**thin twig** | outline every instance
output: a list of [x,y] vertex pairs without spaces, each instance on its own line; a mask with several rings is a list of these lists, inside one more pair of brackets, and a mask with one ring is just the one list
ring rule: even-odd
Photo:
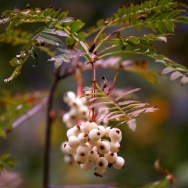
[[[92,73],[93,77],[92,84],[92,94],[93,92],[92,98],[95,98],[95,94],[96,84],[96,72],[95,63],[93,62],[91,62],[92,66]],[[94,107],[91,109],[92,113],[92,120],[94,123],[96,119],[95,118],[95,108]],[[95,100],[92,102],[95,103]]]
[[50,173],[50,158],[51,140],[51,126],[53,119],[53,118],[50,114],[51,111],[53,106],[54,93],[55,93],[57,86],[59,81],[71,75],[75,72],[75,68],[73,68],[71,67],[66,69],[62,75],[60,72],[60,67],[57,69],[56,69],[54,73],[55,77],[53,82],[49,91],[49,94],[47,104],[47,115],[45,136],[45,140],[44,157],[44,161],[43,178],[43,188],[49,188],[48,183],[49,185]]
[[33,116],[47,104],[48,99],[46,96],[42,101],[35,106],[29,111],[25,114],[13,122],[12,127],[15,128],[27,120]]
[[54,94],[55,91],[59,80],[60,68],[60,66],[57,70],[56,68],[55,75],[54,73],[55,76],[54,80],[49,91],[49,95],[47,105],[47,120],[46,124],[45,139],[44,157],[44,167],[43,176],[44,174],[43,181],[43,188],[48,188],[49,178],[49,174],[50,158],[51,140],[51,124],[53,119],[52,118],[50,115],[51,110],[52,110]]

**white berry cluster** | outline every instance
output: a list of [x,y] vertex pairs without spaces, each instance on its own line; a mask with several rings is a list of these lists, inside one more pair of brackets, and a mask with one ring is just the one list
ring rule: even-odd
[[78,125],[73,126],[72,128],[68,129],[67,134],[67,141],[62,143],[61,148],[62,152],[73,156],[74,160],[80,165],[81,169],[86,170],[90,170],[92,167],[92,163],[95,163],[94,174],[98,176],[102,177],[106,171],[106,168],[112,166],[116,169],[122,169],[125,162],[123,158],[117,155],[120,148],[120,144],[122,137],[122,133],[118,128],[110,127],[105,127],[101,125],[98,125],[94,122],[85,121]]
[[71,91],[66,92],[63,98],[65,103],[66,102],[69,105],[70,109],[70,111],[64,114],[63,118],[62,119],[65,124],[66,124],[67,128],[71,128],[72,127],[76,124],[81,122],[82,120],[86,120],[88,116],[89,112],[89,110],[86,104],[87,104],[87,99],[85,97],[79,98],[81,97],[77,97],[75,93]]

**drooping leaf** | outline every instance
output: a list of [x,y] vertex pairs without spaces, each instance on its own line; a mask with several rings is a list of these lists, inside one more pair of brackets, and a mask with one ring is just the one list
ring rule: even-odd
[[181,80],[181,84],[182,86],[187,83],[188,83],[188,77],[184,76],[183,76]]
[[182,16],[178,16],[175,20],[175,22],[188,24],[188,17]]
[[83,56],[85,53],[79,51],[75,51],[66,49],[60,49],[59,47],[59,51],[63,52],[62,53],[62,54],[52,57],[50,57],[52,58],[47,60],[50,61],[55,61],[54,66],[56,68],[57,68],[62,65],[63,62],[69,63],[70,61],[70,59],[77,57]]
[[172,73],[170,77],[171,82],[172,81],[176,79],[181,76],[183,76],[182,73],[181,73],[177,71],[176,71]]
[[[131,90],[125,93],[119,97],[115,99],[114,99],[112,95],[109,95],[109,90],[105,92],[104,88],[101,88],[96,82],[95,84],[95,89],[91,88],[87,88],[83,89],[89,94],[84,94],[83,96],[91,97],[91,98],[88,102],[90,103],[89,108],[99,107],[105,105],[105,113],[99,113],[97,117],[97,122],[99,123],[102,121],[118,121],[118,125],[126,123],[129,121],[130,128],[133,130],[135,129],[135,124],[134,120],[137,116],[141,114],[142,113],[153,112],[158,109],[154,107],[145,107],[149,104],[145,103],[140,103],[139,101],[133,100],[127,99],[129,100],[122,100],[124,96],[128,96],[127,95],[137,91],[138,89]],[[117,79],[117,75],[116,74],[115,79],[116,80]],[[132,119],[132,127],[130,124]],[[114,85],[113,83],[113,87],[114,89]]]
[[43,33],[42,33],[35,39],[40,43],[46,43],[58,46],[64,46],[63,42],[58,38],[52,35],[47,34]]
[[7,153],[6,153],[0,156],[0,171],[5,170],[6,167],[11,167],[12,168],[17,161],[13,158],[9,156],[11,155]]
[[162,73],[163,75],[174,71],[176,70],[172,67],[167,67],[163,69]]

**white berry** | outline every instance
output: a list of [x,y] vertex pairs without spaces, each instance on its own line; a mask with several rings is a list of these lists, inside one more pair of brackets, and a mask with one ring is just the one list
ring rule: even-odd
[[94,175],[96,176],[103,177],[104,173],[105,175],[106,169],[107,168],[103,168],[96,166],[94,170]]
[[79,144],[77,136],[71,136],[68,138],[68,142],[69,146],[74,148],[78,147]]
[[123,158],[119,156],[118,156],[115,163],[113,163],[113,167],[116,169],[122,169],[124,166],[125,162]]
[[78,142],[81,144],[83,144],[87,143],[88,139],[88,134],[86,133],[80,133],[77,138],[78,138]]
[[66,141],[62,143],[60,148],[63,153],[66,153],[66,149],[65,149],[67,142]]
[[67,153],[72,155],[76,152],[76,148],[74,148],[70,147],[68,143],[67,143],[65,147],[66,154]]
[[110,145],[108,141],[102,141],[97,145],[97,149],[100,154],[105,154],[109,152],[110,150]]
[[88,160],[84,163],[82,164],[80,164],[81,169],[87,171],[89,171],[92,167],[92,162]]
[[120,143],[118,142],[110,142],[110,151],[113,153],[117,153],[119,151],[120,147]]
[[87,160],[87,156],[82,156],[76,153],[75,155],[74,153],[74,159],[78,164],[82,164],[86,162]]
[[71,136],[75,136],[75,132],[74,132],[73,128],[71,128],[67,130],[67,137],[69,138]]
[[108,162],[112,164],[113,163],[117,160],[117,153],[112,153],[111,151],[104,155],[105,159],[106,158]]
[[106,158],[104,157],[99,157],[96,161],[96,166],[99,167],[103,168],[107,168],[108,164],[108,162]]
[[79,135],[81,133],[80,126],[79,125],[75,125],[72,129],[73,132],[75,136]]
[[100,125],[98,125],[98,129],[101,133],[101,137],[103,137],[105,134],[106,130],[104,126]]
[[76,150],[76,153],[82,156],[87,156],[89,152],[89,146],[85,144],[81,145],[79,145]]
[[106,137],[108,138],[109,136],[109,132],[111,128],[112,130],[112,127],[108,127],[110,126],[106,127],[105,136]]
[[109,130],[109,136],[111,140],[111,141],[116,142],[120,142],[122,138],[122,134],[120,129],[116,128],[113,128]]
[[101,132],[97,129],[94,129],[90,130],[90,131],[88,135],[89,139],[93,141],[98,141],[101,137]]
[[65,100],[63,101],[67,103],[70,104],[75,100],[76,96],[74,92],[70,91],[69,91],[65,93],[63,99]]
[[98,125],[94,122],[89,123],[91,124],[91,129],[97,129],[98,127]]
[[80,126],[81,131],[85,133],[90,133],[88,132],[92,129],[91,124],[89,121],[84,121],[86,122],[82,122]]
[[93,150],[89,152],[88,156],[87,156],[89,161],[94,162],[99,158],[99,155],[97,151]]

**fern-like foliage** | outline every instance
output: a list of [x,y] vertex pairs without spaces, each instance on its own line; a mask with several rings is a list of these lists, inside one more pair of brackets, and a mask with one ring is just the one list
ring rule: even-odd
[[99,56],[99,59],[101,59],[112,54],[118,54],[122,53],[143,55],[151,58],[155,60],[156,62],[161,63],[167,67],[162,72],[162,74],[166,74],[172,72],[171,79],[172,80],[174,80],[180,77],[181,77],[181,81],[182,85],[183,85],[188,82],[188,68],[171,60],[165,56],[157,53],[155,46],[151,43],[155,41],[160,41],[167,42],[168,35],[160,35],[148,34],[141,37],[133,36],[116,38],[111,40],[110,43],[112,43],[111,50],[113,47],[114,52],[105,53],[104,55]]
[[105,121],[116,121],[120,122],[117,125],[117,126],[122,124],[127,123],[130,129],[134,131],[136,127],[136,117],[141,114],[144,113],[153,112],[157,110],[157,108],[155,107],[148,107],[149,103],[141,103],[140,101],[128,99],[128,96],[133,93],[141,89],[137,88],[130,90],[115,98],[112,98],[111,93],[113,92],[115,83],[118,73],[114,76],[114,80],[111,86],[107,89],[105,89],[109,86],[107,81],[103,76],[102,79],[104,80],[104,84],[102,88],[95,82],[95,89],[91,88],[88,87],[84,89],[86,93],[86,94],[82,96],[87,96],[92,98],[87,101],[90,103],[89,107],[90,109],[99,107],[103,106],[103,110],[100,111],[104,112],[97,115],[97,121],[100,125],[100,122]]
[[[77,31],[83,27],[84,23],[80,20],[71,17],[67,17],[68,12],[63,12],[59,9],[55,9],[51,6],[44,10],[36,8],[35,10],[29,9],[12,11],[8,11],[4,12],[2,16],[4,17],[0,22],[2,24],[8,23],[9,24],[6,29],[6,34],[1,35],[1,41],[10,41],[16,43],[11,39],[10,34],[15,32],[12,31],[13,28],[25,23],[29,23],[44,22],[47,26],[39,28],[33,36],[27,36],[25,40],[18,39],[19,34],[15,33],[14,37],[17,37],[17,42],[22,43],[26,43],[18,55],[10,61],[10,64],[15,67],[16,67],[14,71],[11,76],[7,79],[5,79],[5,82],[8,82],[12,80],[20,74],[22,69],[23,65],[30,56],[34,59],[34,65],[38,64],[37,63],[38,57],[36,52],[36,48],[40,47],[40,49],[49,53],[48,49],[44,47],[45,44],[49,44],[57,46],[64,46],[64,44],[60,38],[61,37],[66,37],[66,45],[73,48],[75,41],[81,44],[83,48],[88,53],[88,48],[86,44],[82,40],[87,36],[83,33],[77,33]],[[52,55],[52,53],[49,54]]]
[[[120,7],[117,12],[111,17],[107,19],[98,21],[96,26],[89,30],[88,33],[80,32],[78,31],[85,25],[81,20],[71,17],[67,17],[68,12],[55,9],[51,6],[43,10],[37,8],[33,10],[28,8],[21,10],[5,11],[3,14],[3,19],[0,20],[0,24],[8,24],[5,35],[1,35],[1,41],[11,41],[14,43],[25,43],[25,45],[17,56],[10,61],[10,64],[15,67],[15,69],[11,76],[7,79],[5,79],[5,82],[9,82],[19,75],[22,69],[23,65],[29,57],[32,57],[36,66],[38,58],[36,51],[38,47],[50,54],[48,48],[43,46],[47,44],[58,46],[65,46],[72,49],[76,46],[80,47],[84,53],[84,58],[89,62],[94,62],[112,54],[125,53],[141,54],[154,59],[158,62],[163,63],[168,69],[163,70],[163,74],[170,72],[172,73],[171,80],[181,77],[181,81],[182,85],[188,82],[188,69],[181,65],[160,54],[158,54],[153,43],[155,41],[162,41],[166,42],[169,34],[166,32],[173,33],[174,31],[174,27],[176,23],[188,23],[188,17],[179,15],[186,10],[187,6],[181,3],[175,2],[171,0],[153,0],[151,1],[145,1],[136,5],[130,3],[126,6]],[[24,40],[20,33],[22,40],[18,39],[19,35],[13,36],[16,38],[14,42],[9,34],[14,33],[12,30],[19,25],[26,23],[35,23],[40,22],[47,24],[45,26],[40,28],[33,35],[28,37]],[[133,28],[140,30],[142,27],[149,28],[158,34],[148,34],[141,37],[139,36],[125,36],[123,31],[129,28]],[[92,45],[90,46],[86,43],[85,38],[96,32],[97,32]],[[56,67],[60,66],[63,58],[65,57],[63,52],[61,60],[56,57],[55,66]],[[115,27],[114,31],[108,30],[108,28],[116,26]],[[62,41],[61,37],[66,37],[65,42]],[[76,54],[80,57],[80,53]]]
[[[12,46],[17,45],[24,45],[28,43],[29,43],[30,40],[33,35],[33,34],[26,31],[16,30],[10,30],[5,33],[2,33],[0,36],[0,42],[8,43],[14,45]],[[35,46],[37,47],[42,51],[46,52],[49,56],[51,56],[55,55],[55,52],[54,52],[50,49],[44,46]]]
[[[122,58],[118,56],[112,56],[112,57],[101,59],[95,62],[95,67],[97,68],[108,69],[121,70],[138,74],[144,77],[148,82],[153,83],[157,83],[159,82],[158,77],[160,73],[154,70],[150,70],[147,61],[140,61],[126,60],[122,60]],[[88,62],[85,62],[83,65],[82,69],[83,71],[87,70],[92,69],[92,67],[90,63],[88,66]]]
[[174,2],[171,0],[154,0],[150,1],[145,1],[135,5],[133,3],[129,3],[127,6],[123,6],[119,8],[117,12],[113,16],[106,19],[102,19],[97,22],[96,26],[89,29],[90,33],[95,32],[102,29],[103,30],[109,27],[120,25],[121,27],[120,31],[129,28],[134,28],[138,30],[142,27],[146,27],[150,28],[154,31],[159,31],[163,33],[167,31],[172,32],[174,31],[174,23],[176,22],[180,22],[187,23],[188,21],[187,17],[180,16],[176,16],[178,15],[182,12],[184,12],[187,7],[187,6],[183,4],[178,2]]
[[[155,46],[151,43],[154,41],[162,41],[166,42],[169,34],[167,32],[174,33],[174,27],[176,23],[188,23],[188,18],[184,16],[180,16],[180,13],[185,12],[187,6],[181,3],[175,2],[171,0],[155,0],[151,1],[145,1],[142,3],[135,5],[131,3],[118,9],[117,13],[111,17],[105,20],[98,21],[96,27],[89,29],[90,33],[99,31],[94,41],[92,51],[98,55],[98,59],[102,59],[106,56],[119,53],[126,53],[141,54],[152,58],[170,68],[173,74],[171,77],[171,81],[181,76],[181,83],[184,84],[188,82],[188,69],[185,67],[171,60],[163,55],[157,53]],[[142,37],[132,36],[123,36],[123,31],[129,28],[134,28],[140,30],[142,27],[149,28],[154,32],[161,33],[160,35],[148,34]],[[108,28],[116,25],[116,28],[113,32],[109,33]],[[117,25],[119,28],[117,29]],[[165,71],[162,72],[165,73]]]

